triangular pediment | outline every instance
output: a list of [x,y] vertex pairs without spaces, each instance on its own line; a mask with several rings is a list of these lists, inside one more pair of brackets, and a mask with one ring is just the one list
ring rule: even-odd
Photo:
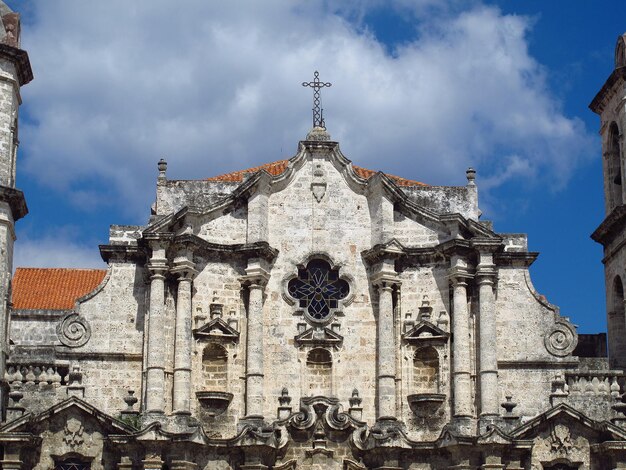
[[239,332],[228,325],[225,321],[220,318],[215,318],[198,329],[193,330],[194,337],[198,339],[224,341],[230,341],[237,342],[239,339]]
[[517,439],[531,439],[537,436],[545,430],[553,428],[559,424],[565,423],[576,426],[585,430],[590,435],[595,436],[596,442],[602,442],[606,440],[614,440],[621,441],[626,440],[626,430],[614,425],[608,421],[600,422],[594,420],[568,405],[562,403],[539,415],[511,432],[510,435]]
[[343,336],[342,336],[328,328],[309,328],[295,337],[294,339],[297,345],[325,346],[334,346],[339,347],[343,341]]
[[4,425],[0,430],[1,433],[27,432],[31,432],[47,421],[61,417],[75,415],[81,415],[86,419],[90,419],[96,421],[99,428],[106,434],[118,434],[129,435],[135,432],[135,429],[121,421],[100,411],[92,405],[81,399],[76,397],[71,397],[57,404],[38,414],[27,414]]
[[450,334],[428,321],[421,321],[403,335],[403,340],[404,340],[410,343],[430,342],[446,342]]

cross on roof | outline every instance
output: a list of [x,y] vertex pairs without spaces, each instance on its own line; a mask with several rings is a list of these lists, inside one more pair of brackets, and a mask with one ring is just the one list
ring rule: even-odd
[[323,108],[321,108],[321,99],[320,92],[321,88],[333,86],[330,82],[324,82],[320,81],[319,76],[319,72],[315,70],[314,75],[314,80],[310,82],[303,82],[301,86],[308,87],[312,87],[314,91],[314,106],[312,110],[313,112],[313,127],[319,127],[325,129],[325,124],[323,116]]

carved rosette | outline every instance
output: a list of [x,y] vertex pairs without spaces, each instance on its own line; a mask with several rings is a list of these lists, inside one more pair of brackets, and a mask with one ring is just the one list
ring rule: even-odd
[[573,326],[568,322],[562,320],[556,322],[552,331],[551,331],[544,336],[544,343],[547,350],[553,355],[559,357],[564,357],[572,353],[578,342],[578,336]]
[[79,347],[84,345],[89,341],[91,334],[91,330],[89,324],[86,319],[79,315],[78,313],[72,312],[63,317],[57,327],[57,334],[60,341],[63,345],[70,347]]

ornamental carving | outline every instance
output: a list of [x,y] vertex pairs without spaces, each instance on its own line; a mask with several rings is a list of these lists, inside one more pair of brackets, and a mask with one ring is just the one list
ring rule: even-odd
[[57,326],[57,334],[60,341],[63,345],[70,347],[79,347],[84,345],[89,341],[91,334],[91,329],[86,319],[76,313],[72,312],[62,318],[60,322]]
[[574,327],[568,322],[561,320],[554,325],[553,330],[545,335],[544,342],[546,349],[553,355],[559,357],[564,357],[572,353],[576,346],[578,341],[578,338]]
[[572,440],[570,430],[566,426],[558,424],[552,428],[549,440],[551,447],[551,451],[557,453],[561,453],[568,454],[574,446]]
[[66,423],[64,429],[64,434],[63,441],[69,446],[73,449],[77,446],[83,444],[84,440],[83,436],[84,432],[84,428],[82,423],[78,420],[74,418],[70,418]]

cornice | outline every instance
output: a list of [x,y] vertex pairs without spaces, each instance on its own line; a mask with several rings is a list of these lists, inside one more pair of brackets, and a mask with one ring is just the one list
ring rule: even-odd
[[102,259],[106,262],[130,262],[141,263],[145,262],[148,256],[147,249],[141,246],[135,245],[117,245],[111,244],[109,245],[99,245],[99,248]]
[[608,78],[600,90],[593,99],[589,105],[589,109],[593,111],[594,113],[599,114],[603,112],[605,104],[605,99],[609,93],[614,89],[615,84],[622,80],[626,79],[626,67],[621,67],[614,70]]
[[626,220],[626,205],[619,205],[613,209],[591,235],[591,238],[605,247],[611,243],[617,234],[622,233]]
[[16,221],[28,214],[28,210],[23,192],[17,189],[4,186],[0,186],[0,201],[8,203],[10,207],[14,221]]
[[26,51],[6,44],[0,44],[0,57],[6,58],[10,60],[15,64],[16,68],[19,85],[22,86],[33,80],[33,74],[28,54]]

